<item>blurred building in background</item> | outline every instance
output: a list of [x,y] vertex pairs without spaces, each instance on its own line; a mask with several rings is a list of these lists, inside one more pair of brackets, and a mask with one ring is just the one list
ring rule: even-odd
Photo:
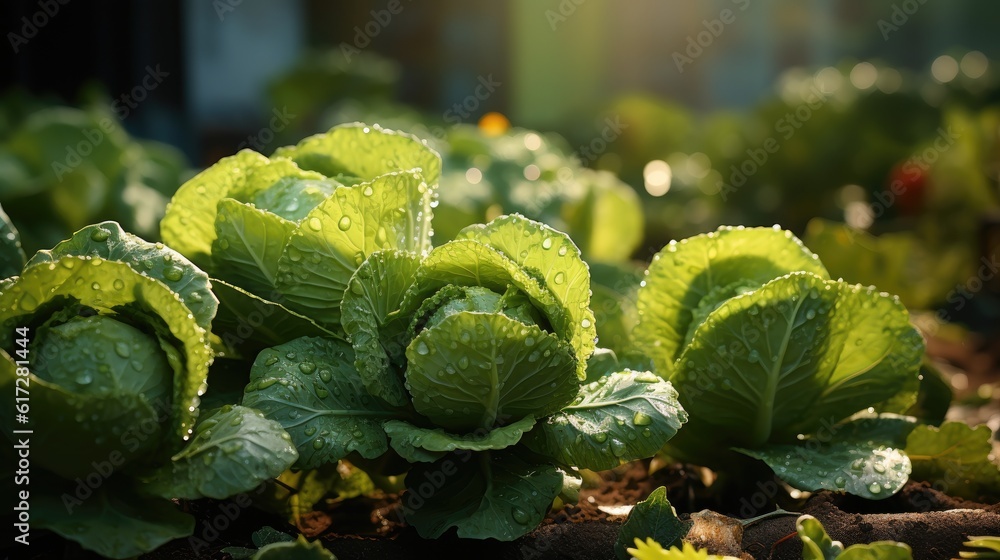
[[[236,0],[188,0],[177,3],[68,3],[14,53],[5,48],[3,86],[21,85],[36,93],[53,93],[73,102],[84,84],[99,82],[112,99],[130,90],[154,60],[171,75],[124,123],[132,133],[177,144],[198,161],[214,160],[200,144],[204,136],[238,139],[266,125],[274,108],[267,103],[266,84],[294,64],[307,48],[378,52],[400,62],[399,99],[427,110],[443,112],[472,94],[482,78],[502,84],[468,116],[473,121],[490,109],[508,114],[517,125],[557,129],[595,112],[616,95],[639,91],[657,95],[699,110],[748,107],[773,90],[773,85],[787,68],[828,66],[848,58],[880,61],[895,67],[926,72],[935,57],[950,50],[979,50],[992,60],[1000,51],[995,33],[1000,4],[973,1],[885,0],[715,0],[700,2],[639,0],[622,4],[603,0],[512,0],[505,2],[370,0],[355,2]],[[40,10],[36,1],[12,0],[2,7],[7,34],[33,31],[22,24]]]

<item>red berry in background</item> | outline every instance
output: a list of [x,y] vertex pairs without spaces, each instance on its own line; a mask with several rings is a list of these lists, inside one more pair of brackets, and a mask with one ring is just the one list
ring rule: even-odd
[[890,173],[888,183],[889,192],[895,194],[895,205],[900,216],[910,216],[918,214],[924,207],[927,185],[927,176],[925,171],[912,161],[896,164]]

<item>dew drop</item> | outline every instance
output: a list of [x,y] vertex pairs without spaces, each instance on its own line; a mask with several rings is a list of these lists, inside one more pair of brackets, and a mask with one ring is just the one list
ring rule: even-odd
[[565,275],[564,273],[560,271],[555,275],[554,280],[555,284],[560,285],[558,284],[563,284],[565,281]]
[[625,443],[615,438],[611,438],[610,445],[612,452],[616,457],[620,457],[625,454],[627,448]]
[[874,482],[869,485],[868,490],[873,494],[879,494],[882,490],[882,488],[879,483],[875,482]]
[[338,226],[341,231],[345,231],[349,229],[351,225],[351,220],[348,216],[344,216],[338,221]]
[[[322,230],[322,223],[319,218],[313,217],[308,220],[308,227],[314,231],[318,232]],[[340,229],[347,229],[345,226]],[[348,227],[350,222],[348,218]]]
[[418,341],[416,348],[417,353],[424,356],[429,354],[429,349],[427,345],[424,341]]
[[314,363],[306,361],[299,364],[299,368],[301,372],[308,375],[314,372],[316,367]]
[[633,417],[633,423],[637,426],[646,426],[652,424],[652,418],[648,415],[642,412],[636,411]]
[[551,249],[553,243],[551,238],[545,238],[542,242],[542,248],[546,250]]
[[312,446],[315,450],[319,450],[323,448],[325,444],[325,442],[324,438],[320,437],[319,437],[312,441]]
[[102,228],[97,228],[91,232],[90,236],[93,241],[98,242],[103,242],[107,240],[110,236],[110,232]]
[[183,276],[183,272],[179,267],[171,266],[164,269],[163,274],[165,278],[169,281],[174,282],[181,280]]
[[267,388],[275,384],[279,380],[276,378],[267,378],[269,379],[264,379],[258,382],[256,386],[256,390],[262,390]]
[[38,306],[38,301],[30,294],[26,293],[21,297],[20,306],[24,311],[31,311],[35,310]]

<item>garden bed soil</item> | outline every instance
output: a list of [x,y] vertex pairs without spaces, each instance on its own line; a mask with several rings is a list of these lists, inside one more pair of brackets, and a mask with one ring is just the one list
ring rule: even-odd
[[[615,558],[613,547],[625,516],[619,506],[636,504],[658,486],[667,486],[669,498],[679,512],[689,512],[708,507],[733,516],[759,515],[747,499],[727,504],[708,504],[699,498],[702,471],[667,467],[647,475],[648,462],[642,462],[601,474],[600,483],[581,492],[579,503],[550,514],[538,529],[514,542],[461,540],[450,534],[435,540],[421,539],[414,530],[400,523],[398,496],[389,495],[378,499],[361,498],[340,503],[325,512],[314,512],[301,519],[298,529],[311,538],[318,538],[341,560],[368,559],[419,559],[435,557],[467,557],[479,560],[545,560],[550,559],[607,560]],[[956,559],[963,541],[973,535],[1000,535],[1000,504],[983,504],[954,499],[922,483],[909,482],[899,493],[885,500],[871,501],[822,491],[789,509],[817,517],[832,537],[846,545],[893,539],[910,545],[916,560]],[[196,554],[189,539],[176,540],[141,558],[145,560],[188,560],[194,558],[229,559],[222,549],[231,546],[251,547],[251,534],[266,524],[293,534],[296,530],[274,516],[255,509],[235,507],[228,501],[203,500],[186,504],[198,521],[195,536],[207,537]],[[802,544],[794,535],[796,515],[765,519],[744,528],[741,548],[753,558],[773,560],[801,559]],[[994,344],[950,344],[931,338],[928,352],[940,362],[967,372],[976,385],[1000,380],[1000,364]],[[72,543],[39,535],[31,554],[17,558],[80,560],[98,558]],[[205,532],[205,523],[226,511],[237,512],[234,519]],[[954,418],[977,423],[983,418]]]
[[[441,556],[482,560],[538,560],[557,559],[606,560],[614,558],[613,545],[625,517],[613,508],[644,499],[656,486],[667,485],[672,503],[680,505],[698,473],[666,468],[647,476],[642,463],[626,469],[607,473],[599,486],[582,491],[579,504],[549,515],[539,529],[514,542],[460,540],[451,534],[436,540],[421,539],[413,529],[393,521],[397,504],[390,495],[383,500],[342,504],[332,511],[308,519],[304,532],[319,532],[318,538],[341,560],[370,559],[421,559]],[[894,539],[911,545],[916,560],[956,559],[963,541],[970,535],[1000,535],[1000,504],[982,504],[958,500],[941,493],[923,483],[910,483],[894,497],[876,502],[825,492],[815,493],[796,510],[817,517],[833,538],[847,545]],[[786,560],[801,559],[802,543],[794,536],[796,515],[764,519],[745,528],[742,540],[742,549],[755,559]],[[227,546],[249,546],[251,532],[266,524],[288,529],[275,519],[250,509],[204,551],[200,558],[227,559],[221,549]],[[149,560],[181,560],[195,557],[188,542],[178,540],[143,558]],[[368,516],[367,530],[355,522],[352,526],[343,525],[346,520],[364,519]],[[218,510],[218,501],[209,512],[191,512],[203,518]]]

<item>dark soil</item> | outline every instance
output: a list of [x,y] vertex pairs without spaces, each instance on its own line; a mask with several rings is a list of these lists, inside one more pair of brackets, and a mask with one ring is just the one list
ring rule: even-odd
[[[698,473],[675,469],[662,469],[647,477],[641,464],[606,474],[600,486],[582,491],[579,504],[549,515],[541,527],[527,536],[514,542],[461,540],[450,534],[438,540],[425,540],[397,521],[392,496],[379,501],[366,500],[352,504],[342,504],[329,513],[310,517],[307,528],[330,527],[318,537],[341,560],[392,558],[402,560],[442,556],[461,558],[527,560],[561,559],[606,560],[614,558],[613,546],[624,517],[608,506],[636,503],[657,486],[667,485],[672,503],[679,504],[700,485]],[[910,483],[896,496],[878,503],[821,491],[796,509],[819,518],[833,538],[847,545],[894,539],[911,545],[915,559],[956,559],[962,543],[969,535],[1000,535],[1000,504],[989,505],[957,500],[920,483]],[[801,558],[801,543],[795,536],[795,515],[762,520],[745,528],[742,548],[756,559],[780,560]],[[266,523],[293,533],[293,528],[257,512],[248,511],[200,556],[195,556],[188,541],[177,541],[144,558],[148,560],[177,560],[197,557],[224,559],[229,557],[219,551],[225,546],[248,546],[250,533]],[[348,535],[344,520],[363,518],[370,514],[369,524],[352,524]]]

